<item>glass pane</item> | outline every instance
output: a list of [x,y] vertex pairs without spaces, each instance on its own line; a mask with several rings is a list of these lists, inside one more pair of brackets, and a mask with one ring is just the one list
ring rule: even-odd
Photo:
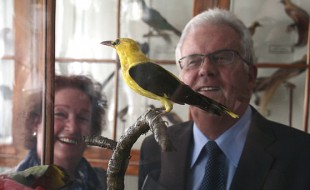
[[[159,0],[126,0],[122,1],[121,14],[121,37],[130,37],[142,44],[148,45],[149,49],[148,54],[152,59],[167,60],[174,60],[174,50],[179,38],[179,32],[181,32],[187,22],[192,16],[193,1],[189,1],[169,0],[171,1]],[[146,6],[144,9],[142,3],[143,1]]]
[[0,4],[0,59],[0,110],[7,110],[0,115],[0,144],[4,143],[8,144],[12,143],[12,99],[14,79],[14,74],[13,76],[14,71],[13,52],[14,48],[13,19],[14,14],[13,9],[13,1],[1,1]]
[[13,97],[13,93],[14,75],[13,76],[14,70],[14,62],[11,60],[2,60],[4,59],[0,60],[0,70],[1,74],[0,81],[0,93],[1,91],[0,100],[0,108],[1,110],[5,110],[0,115],[0,144],[4,143],[5,144],[11,144],[12,142],[12,116],[13,106],[12,108],[13,103],[12,101]]
[[[31,1],[27,0],[23,1],[5,0],[7,1],[0,1],[0,80],[0,109],[3,110],[0,116],[0,167],[5,169],[16,167],[25,157],[29,149],[36,149],[36,138],[34,135],[34,129],[38,126],[33,117],[34,112],[33,105],[36,104],[36,121],[42,121],[40,111],[42,100],[42,93],[43,78],[43,65],[44,45],[43,18],[42,13],[43,7],[40,1]],[[31,93],[37,94],[36,99],[28,99]]]
[[117,25],[116,18],[117,12],[116,1],[112,0],[107,0],[103,1],[99,0],[91,0],[87,1],[81,0],[58,0],[56,6],[56,57],[60,58],[64,57],[69,58],[90,58],[94,59],[107,58],[111,58],[112,50],[108,50],[102,51],[102,45],[99,43],[105,39],[111,39],[116,38],[116,33]]
[[[107,40],[114,40],[117,36],[117,1],[113,0],[95,0],[87,1],[57,0],[56,29],[56,74],[67,75],[75,74],[88,76],[102,84],[102,93],[106,96],[108,101],[107,128],[102,132],[102,136],[113,138],[114,133],[114,126],[116,122],[116,139],[117,141],[127,128],[135,123],[138,117],[146,111],[151,104],[159,107],[159,103],[142,97],[134,92],[125,85],[120,72],[116,70],[116,53],[113,48],[102,46],[99,42]],[[179,36],[170,31],[166,31],[159,35],[141,20],[141,15],[137,14],[141,8],[140,0],[123,0],[121,4],[120,27],[120,37],[131,37],[147,47],[148,51],[147,53],[150,58],[158,60],[171,60],[172,65],[164,65],[164,67],[177,75],[177,72],[174,61],[174,49]],[[192,2],[175,0],[167,2],[164,0],[158,1],[146,1],[147,5],[157,10],[172,24],[177,28],[181,30],[192,15]],[[94,156],[94,153],[89,150],[86,154],[88,160],[97,159],[91,163],[99,167],[106,166],[100,159],[107,155]],[[126,185],[126,189],[137,189],[137,176],[126,176],[125,181]],[[182,118],[188,118],[188,113],[186,108],[175,105],[174,111]],[[141,136],[134,145],[133,149],[139,149],[142,141],[145,136]],[[127,114],[121,116],[120,112],[126,112]],[[118,93],[116,97],[115,93],[116,88],[118,88]],[[116,74],[120,77],[116,80]],[[117,102],[118,107],[114,108]],[[118,113],[115,119],[115,112]],[[179,6],[175,6],[176,2]],[[148,33],[152,30],[152,34]],[[170,41],[166,41],[167,37]]]
[[[264,68],[264,66],[259,67],[258,75],[257,90],[252,99],[252,104],[264,115],[268,118],[303,130],[303,114],[305,87],[305,69],[300,67],[300,65],[305,65],[306,61],[307,43],[299,43],[299,41],[304,41],[301,36],[296,27],[292,28],[291,26],[294,22],[291,15],[286,12],[284,4],[279,1],[271,1],[265,0],[261,1],[249,0],[241,0],[237,1],[233,0],[231,9],[249,28],[253,33],[254,47],[258,66],[265,64],[273,64],[273,68]],[[308,15],[310,12],[310,1],[305,0],[293,1],[297,7],[304,10]],[[286,68],[281,64],[297,65],[296,68]],[[306,29],[304,32],[308,32]]]
[[[99,0],[83,1],[71,1],[62,0],[57,1],[56,14],[56,60],[58,63],[56,66],[56,74],[67,75],[87,75],[94,79],[100,83],[104,82],[115,70],[115,63],[109,63],[111,59],[115,59],[115,51],[111,48],[105,48],[99,43],[102,41],[116,38],[117,22],[117,2],[113,0],[109,0],[103,1]],[[114,88],[110,86],[110,88],[106,90],[109,97],[108,96],[109,103],[114,92]],[[106,82],[114,84],[113,78]]]

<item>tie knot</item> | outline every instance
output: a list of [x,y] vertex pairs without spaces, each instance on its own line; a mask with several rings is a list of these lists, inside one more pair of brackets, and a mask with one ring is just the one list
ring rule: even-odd
[[205,144],[207,152],[207,153],[214,156],[218,155],[222,152],[221,150],[215,141],[208,141],[206,145]]

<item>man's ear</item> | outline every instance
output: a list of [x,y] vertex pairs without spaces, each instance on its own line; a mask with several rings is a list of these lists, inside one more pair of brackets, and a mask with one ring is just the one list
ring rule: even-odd
[[251,86],[253,90],[256,84],[257,74],[257,69],[256,65],[252,64],[254,65],[249,65],[249,82],[251,85]]

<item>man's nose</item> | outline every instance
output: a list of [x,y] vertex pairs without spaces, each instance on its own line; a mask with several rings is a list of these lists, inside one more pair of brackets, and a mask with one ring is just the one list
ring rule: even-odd
[[204,56],[202,60],[202,62],[199,68],[199,75],[204,75],[211,76],[216,74],[217,70],[216,65],[211,62],[208,56]]

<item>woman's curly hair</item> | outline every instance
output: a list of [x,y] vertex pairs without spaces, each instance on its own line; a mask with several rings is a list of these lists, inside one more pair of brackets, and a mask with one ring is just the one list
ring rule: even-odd
[[[83,92],[87,95],[91,103],[92,108],[91,129],[91,135],[100,135],[102,130],[106,125],[106,117],[107,101],[105,96],[101,92],[101,85],[90,78],[82,75],[74,75],[66,76],[57,75],[55,78],[55,92],[63,89],[70,88],[81,90]],[[42,91],[38,91],[40,92],[35,92],[28,95],[27,102],[25,110],[26,110],[25,125],[26,129],[25,134],[25,147],[30,149],[36,147],[36,138],[33,137],[34,128],[40,123],[42,114]]]

